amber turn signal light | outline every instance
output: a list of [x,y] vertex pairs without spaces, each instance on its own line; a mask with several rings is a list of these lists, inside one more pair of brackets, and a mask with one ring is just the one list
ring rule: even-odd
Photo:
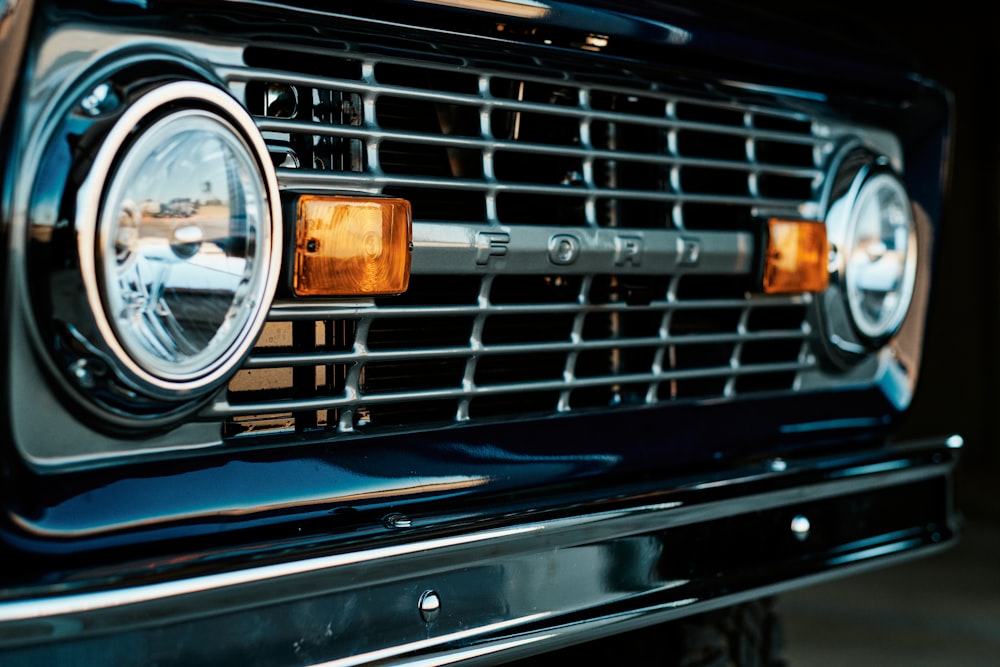
[[369,296],[398,294],[406,291],[409,280],[411,257],[412,223],[410,203],[404,199],[369,197],[304,195],[299,198],[293,284],[294,293],[299,296]]
[[763,271],[763,289],[765,293],[773,294],[809,292],[821,292],[827,288],[829,280],[828,263],[829,252],[825,223],[821,222],[777,219],[768,219],[768,238]]

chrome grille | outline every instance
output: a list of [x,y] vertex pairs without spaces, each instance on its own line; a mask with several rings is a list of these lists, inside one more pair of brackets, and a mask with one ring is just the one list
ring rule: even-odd
[[[257,45],[245,51],[246,68],[222,68],[234,94],[245,101],[269,143],[283,189],[375,192],[405,197],[413,203],[416,245],[411,289],[403,296],[353,304],[278,300],[252,357],[206,417],[224,418],[227,435],[318,430],[356,432],[661,404],[687,399],[718,399],[770,391],[796,390],[802,373],[816,368],[808,347],[807,295],[768,297],[753,293],[750,260],[760,217],[773,214],[815,219],[824,161],[836,142],[827,126],[772,99],[734,100],[706,90],[703,97],[671,92],[663,83],[621,73],[616,84],[563,69],[544,76],[505,72],[471,63],[420,63],[353,50],[306,55]],[[475,237],[484,231],[515,237],[515,232],[660,235],[662,250],[677,240],[711,238],[719,249],[715,263],[644,262],[595,270],[585,263],[568,267],[518,261],[517,245],[503,246],[502,261],[468,262],[477,245],[474,239],[450,254],[436,254],[434,239]]]

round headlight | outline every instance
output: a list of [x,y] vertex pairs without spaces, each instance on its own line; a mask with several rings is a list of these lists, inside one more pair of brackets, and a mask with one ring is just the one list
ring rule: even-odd
[[836,356],[849,361],[860,358],[882,345],[900,329],[908,312],[913,295],[917,270],[917,240],[911,202],[903,184],[885,161],[858,150],[846,158],[835,181],[842,185],[832,193],[826,221],[831,250],[830,263],[830,284],[820,301],[824,328]]
[[106,162],[108,175],[99,201],[96,234],[81,234],[81,264],[98,327],[120,365],[145,388],[173,392],[203,389],[225,377],[248,351],[261,327],[276,284],[280,241],[272,227],[278,218],[275,178],[263,144],[249,115],[225,93],[205,84],[182,82],[159,87],[135,102],[115,125],[95,161],[97,174]]
[[866,180],[859,190],[848,225],[845,244],[841,251],[844,255],[844,274],[846,294],[853,321],[861,333],[871,339],[878,339],[892,334],[899,328],[909,307],[914,285],[917,249],[910,202],[902,185],[897,178],[887,173],[879,173]]

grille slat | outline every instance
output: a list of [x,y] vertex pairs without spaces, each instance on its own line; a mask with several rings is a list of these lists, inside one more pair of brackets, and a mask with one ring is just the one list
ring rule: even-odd
[[468,190],[494,194],[503,193],[515,193],[521,195],[543,195],[568,199],[594,197],[659,201],[674,203],[708,203],[753,206],[778,209],[794,210],[802,204],[802,200],[714,194],[700,194],[693,192],[663,192],[596,187],[564,186],[556,185],[548,186],[526,183],[516,184],[485,180],[450,180],[437,178],[403,177],[385,175],[376,177],[359,174],[311,172],[291,169],[277,169],[279,183],[291,189],[317,187],[330,189],[347,188],[362,190],[395,186],[407,186],[446,190]]
[[[277,333],[258,345],[226,393],[203,413],[204,419],[223,419],[227,436],[313,431],[342,435],[593,411],[687,400],[733,398],[764,391],[797,391],[799,377],[818,368],[809,350],[809,295],[763,296],[753,289],[754,249],[760,241],[759,211],[808,219],[818,211],[825,160],[845,132],[773,99],[723,99],[718,91],[671,93],[669,80],[650,84],[623,70],[615,80],[612,66],[597,80],[583,81],[566,68],[543,75],[378,55],[356,45],[317,54],[333,76],[308,65],[288,71],[303,54],[274,45],[256,45],[269,58],[247,60],[267,67],[217,68],[236,94],[263,96],[272,84],[279,87],[285,104],[274,114],[260,100],[246,102],[273,151],[279,183],[285,189],[387,194],[407,198],[413,204],[415,245],[411,288],[404,296],[361,301],[277,301],[268,318]],[[559,243],[568,244],[566,258],[555,254]]]
[[461,355],[491,356],[547,353],[595,350],[622,350],[660,346],[711,345],[725,344],[803,340],[807,335],[801,331],[791,332],[771,331],[749,334],[686,335],[682,336],[597,340],[574,342],[506,345],[492,345],[430,349],[410,349],[393,352],[349,352],[294,354],[270,354],[252,357],[245,363],[244,368],[257,369],[324,364],[342,364],[365,361],[396,361],[455,357]]

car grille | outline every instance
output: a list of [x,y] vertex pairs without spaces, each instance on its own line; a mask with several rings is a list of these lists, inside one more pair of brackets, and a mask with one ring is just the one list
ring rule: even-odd
[[[733,398],[765,392],[798,390],[801,375],[816,366],[807,344],[809,295],[765,296],[754,292],[752,261],[761,217],[774,214],[816,219],[823,174],[820,168],[834,145],[827,127],[777,97],[679,87],[655,76],[611,69],[585,70],[582,63],[521,62],[517,67],[440,54],[423,62],[347,47],[340,52],[305,52],[255,45],[244,52],[245,67],[221,68],[234,94],[245,102],[268,141],[283,189],[367,192],[404,197],[412,202],[416,243],[411,287],[405,295],[357,304],[278,299],[253,354],[206,417],[224,420],[227,436],[313,431],[366,432],[666,404],[681,400]],[[743,258],[725,256],[735,268],[679,268],[677,262],[611,263],[602,269],[539,263],[516,264],[516,249],[489,245],[533,228],[548,236],[627,238],[670,234],[665,243],[710,237],[743,248]],[[473,240],[453,260],[427,261],[436,234]],[[484,247],[486,261],[459,261]]]

